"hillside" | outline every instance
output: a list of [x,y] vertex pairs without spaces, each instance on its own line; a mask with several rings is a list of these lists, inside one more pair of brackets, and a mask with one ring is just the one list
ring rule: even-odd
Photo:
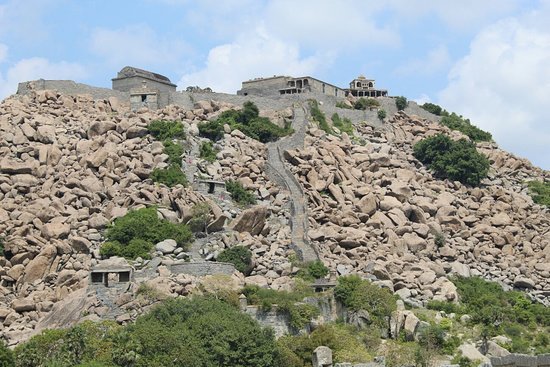
[[[187,295],[201,284],[200,276],[171,271],[171,265],[215,259],[224,249],[240,245],[251,250],[253,269],[244,273],[235,271],[231,278],[234,289],[251,284],[289,291],[299,270],[295,257],[320,261],[338,276],[356,273],[397,294],[408,306],[425,306],[429,300],[458,301],[457,287],[449,280],[449,276],[479,276],[525,292],[539,302],[550,306],[550,210],[533,202],[525,182],[550,180],[550,174],[500,149],[494,142],[477,143],[477,149],[490,160],[489,175],[475,188],[457,182],[438,179],[413,156],[413,145],[425,137],[445,132],[455,140],[465,136],[438,123],[438,118],[410,103],[404,112],[396,112],[391,98],[380,99],[389,116],[382,123],[373,111],[361,112],[341,109],[326,101],[320,106],[328,118],[335,112],[351,118],[355,132],[327,134],[311,119],[311,110],[305,98],[274,102],[271,110],[263,99],[260,114],[283,126],[285,120],[292,120],[293,135],[264,144],[226,125],[221,139],[213,144],[216,158],[211,162],[199,156],[200,146],[208,140],[199,136],[199,126],[235,107],[233,97],[212,94],[210,99],[154,111],[143,109],[133,112],[119,98],[95,99],[85,95],[66,95],[50,90],[9,97],[0,104],[0,232],[4,256],[0,258],[0,306],[1,334],[13,346],[42,328],[66,326],[81,319],[115,318],[122,323],[130,321],[149,308],[134,299],[141,282],[165,295]],[[173,223],[187,223],[195,217],[197,204],[206,203],[209,209],[205,220],[206,234],[196,230],[195,240],[187,251],[157,247],[150,260],[131,261],[136,277],[123,295],[117,293],[115,306],[108,304],[90,283],[90,271],[102,263],[100,249],[106,239],[105,230],[116,219],[135,209],[156,205],[159,217]],[[184,129],[182,167],[191,185],[169,187],[152,181],[152,171],[170,166],[163,143],[150,134],[149,123],[159,120],[180,121]],[[256,198],[256,205],[238,205],[227,192],[210,192],[202,186],[235,179]]]

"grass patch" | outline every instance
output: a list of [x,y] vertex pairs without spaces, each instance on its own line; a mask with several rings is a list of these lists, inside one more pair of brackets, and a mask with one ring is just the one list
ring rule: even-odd
[[550,182],[533,181],[529,181],[527,184],[529,189],[529,192],[535,203],[549,207],[550,207]]
[[319,103],[315,100],[311,100],[309,101],[310,113],[311,115],[313,120],[318,124],[319,128],[328,134],[332,134],[334,133],[327,121],[326,118],[325,114],[321,111],[319,107]]
[[253,193],[248,190],[247,191],[239,181],[230,180],[226,182],[226,189],[230,194],[232,199],[239,204],[244,206],[248,205],[252,205],[256,203],[256,199]]
[[334,126],[339,129],[341,133],[346,132],[349,136],[353,136],[354,134],[354,130],[353,125],[350,119],[348,118],[342,118],[336,113],[334,113],[331,118],[332,121]]
[[164,184],[169,187],[179,185],[188,186],[188,181],[186,175],[184,174],[179,166],[175,164],[171,164],[169,167],[161,169],[160,168],[156,168],[151,172],[150,177],[153,181],[159,183]]
[[206,141],[201,143],[199,150],[199,157],[202,158],[211,163],[215,161],[218,150],[213,147],[213,142],[211,141]]

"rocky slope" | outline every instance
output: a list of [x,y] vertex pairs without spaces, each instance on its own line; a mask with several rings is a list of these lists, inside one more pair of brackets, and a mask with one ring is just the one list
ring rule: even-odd
[[[251,283],[281,289],[288,287],[297,268],[290,263],[291,241],[289,192],[266,174],[268,147],[243,135],[240,131],[228,131],[218,144],[217,160],[211,164],[197,157],[199,122],[213,118],[231,106],[223,102],[201,101],[190,111],[174,105],[158,111],[131,111],[117,99],[95,100],[85,96],[67,96],[51,91],[38,91],[26,96],[13,96],[0,103],[0,228],[5,256],[0,258],[0,332],[14,344],[34,329],[57,324],[46,322],[54,312],[64,313],[72,300],[76,320],[81,310],[103,317],[106,313],[96,295],[84,302],[90,269],[97,264],[105,226],[134,208],[158,204],[158,214],[171,221],[184,222],[190,220],[192,206],[205,201],[213,208],[209,224],[216,233],[197,240],[191,250],[192,260],[215,258],[222,249],[239,243],[252,249],[256,268],[246,278],[236,273],[235,284]],[[492,170],[480,188],[469,188],[459,183],[437,180],[412,156],[412,145],[421,138],[441,131],[460,136],[435,123],[399,112],[382,127],[373,128],[363,121],[355,121],[357,133],[367,144],[356,144],[345,134],[341,137],[327,135],[310,123],[304,138],[305,147],[285,150],[286,165],[301,186],[307,203],[308,235],[324,263],[342,275],[356,271],[397,292],[405,301],[415,305],[430,299],[456,299],[456,293],[448,274],[479,275],[527,290],[544,303],[550,295],[550,211],[533,203],[526,190],[524,180],[550,178],[547,173],[498,149],[494,144],[481,144],[478,148],[490,157]],[[188,135],[183,165],[187,175],[219,181],[235,178],[257,195],[258,205],[248,209],[239,208],[224,194],[202,194],[193,188],[157,186],[148,177],[153,169],[167,166],[162,144],[147,134],[146,124],[157,119],[181,120]],[[168,294],[187,294],[199,281],[193,277],[170,274],[167,265],[185,261],[183,255],[157,252],[158,270],[144,281]],[[132,317],[142,309],[130,298],[121,297],[119,306]],[[274,119],[290,118],[292,110],[261,111]],[[442,234],[445,242],[434,240]],[[140,261],[135,267],[148,265]]]

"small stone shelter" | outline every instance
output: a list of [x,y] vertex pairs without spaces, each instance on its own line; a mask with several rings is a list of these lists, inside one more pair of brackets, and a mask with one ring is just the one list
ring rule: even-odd
[[142,107],[147,107],[153,110],[165,107],[171,103],[171,94],[176,92],[176,85],[171,82],[166,76],[134,67],[126,66],[118,72],[117,77],[112,79],[112,89],[118,91],[130,93],[130,98],[131,108],[135,110]]
[[90,273],[90,282],[92,286],[112,287],[125,286],[132,280],[133,270],[131,266],[126,263],[123,259],[120,261],[116,261],[119,259],[114,258],[102,261],[97,265],[93,267]]

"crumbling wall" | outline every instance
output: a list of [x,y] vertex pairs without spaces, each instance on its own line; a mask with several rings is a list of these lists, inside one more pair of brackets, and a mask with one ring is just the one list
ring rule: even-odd
[[79,83],[69,80],[50,80],[38,79],[40,80],[30,81],[19,83],[18,87],[17,94],[24,95],[31,93],[32,90],[57,90],[60,94],[75,95],[79,95],[86,94],[90,95],[95,99],[107,99],[110,97],[116,97],[121,100],[121,102],[129,101],[129,93],[114,90],[106,88],[95,87],[85,84]]

